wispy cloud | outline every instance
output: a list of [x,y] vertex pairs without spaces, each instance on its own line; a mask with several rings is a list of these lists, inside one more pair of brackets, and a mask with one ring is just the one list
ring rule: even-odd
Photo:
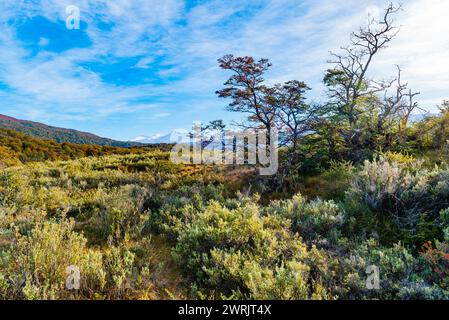
[[[127,139],[138,135],[170,130],[180,126],[188,127],[193,120],[231,119],[235,116],[223,112],[224,101],[217,99],[214,93],[221,86],[227,75],[217,68],[216,59],[227,53],[270,58],[275,65],[267,78],[274,82],[295,79],[306,80],[314,89],[311,99],[320,100],[323,96],[322,78],[330,52],[349,42],[349,33],[365,21],[367,12],[380,12],[390,1],[378,0],[359,1],[301,0],[208,1],[146,0],[81,0],[75,1],[81,11],[82,29],[76,34],[69,30],[57,31],[66,18],[65,6],[75,4],[69,0],[5,1],[0,3],[0,22],[2,29],[0,36],[0,112],[55,124],[67,124],[117,138]],[[400,17],[401,33],[388,50],[384,51],[376,62],[372,75],[378,77],[390,77],[395,64],[402,64],[404,76],[413,88],[422,92],[420,99],[424,107],[432,107],[447,96],[449,84],[449,43],[447,17],[449,13],[449,3],[445,0],[411,0],[406,3]],[[39,24],[32,25],[33,37],[24,38],[22,26],[34,23],[38,17],[48,22],[48,29],[40,28]],[[115,130],[116,123],[129,124],[121,130]],[[55,36],[56,31],[63,33],[64,37]]]
[[170,117],[168,116],[172,115],[169,113],[158,113],[153,116],[155,119]]

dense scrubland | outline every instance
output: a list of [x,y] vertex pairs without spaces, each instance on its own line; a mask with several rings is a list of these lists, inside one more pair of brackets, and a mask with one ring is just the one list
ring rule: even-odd
[[[367,76],[371,61],[393,39],[396,32],[391,18],[399,9],[389,6],[382,20],[352,35],[352,44],[336,56],[324,79],[329,91],[329,101],[319,105],[308,103],[305,94],[309,89],[305,83],[296,80],[272,86],[265,85],[263,75],[271,66],[268,60],[228,55],[219,60],[220,67],[233,74],[218,95],[231,101],[227,110],[247,113],[246,127],[280,130],[279,171],[273,176],[259,176],[253,166],[193,165],[172,164],[167,150],[143,149],[125,155],[122,149],[65,145],[35,140],[34,149],[43,154],[34,158],[28,146],[17,141],[31,139],[8,130],[2,132],[3,167],[0,172],[0,297],[4,299],[368,299],[449,299],[449,169],[448,165],[449,103],[442,102],[439,115],[426,117],[417,123],[410,120],[419,107],[414,101],[415,94],[402,82],[400,68],[394,80],[382,82],[372,80]],[[81,283],[79,290],[67,290],[68,266],[79,267]],[[366,285],[369,266],[379,268],[379,290]],[[204,132],[224,130],[224,124],[218,120],[203,128]]]
[[[171,164],[168,152],[155,150],[139,155],[111,155],[53,162],[34,162],[7,168],[0,172],[0,294],[3,299],[151,299],[184,298],[297,299],[433,299],[448,298],[449,228],[449,168],[440,160],[446,157],[445,149],[431,151],[431,157],[422,156],[418,159],[411,155],[389,152],[377,154],[373,160],[356,165],[345,161],[335,162],[320,173],[295,179],[280,193],[269,191],[270,178],[259,177],[253,169]],[[81,271],[81,288],[74,291],[65,289],[66,267],[76,265]],[[371,264],[380,268],[380,290],[368,290],[366,286],[366,268]],[[447,114],[424,121],[436,125],[447,118]],[[418,130],[425,124],[418,124],[414,127]],[[448,126],[443,133],[448,137]]]

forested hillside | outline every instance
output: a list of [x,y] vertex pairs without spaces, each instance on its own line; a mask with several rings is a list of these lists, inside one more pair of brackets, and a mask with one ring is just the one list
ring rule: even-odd
[[67,142],[81,144],[90,144],[104,146],[127,147],[137,146],[142,145],[138,143],[117,141],[115,140],[100,137],[90,133],[69,129],[55,127],[46,125],[41,123],[24,120],[20,120],[15,118],[3,115],[0,115],[0,128],[11,129],[35,137],[43,139],[50,139],[60,143]]
[[146,152],[152,149],[166,149],[170,146],[156,145],[149,147],[137,147],[123,148],[119,147],[69,143],[70,142],[58,143],[53,140],[46,140],[32,137],[16,131],[8,129],[0,129],[0,167],[4,167],[21,164],[21,163],[52,160],[65,160],[74,159],[91,156],[100,156],[114,154],[137,154]]

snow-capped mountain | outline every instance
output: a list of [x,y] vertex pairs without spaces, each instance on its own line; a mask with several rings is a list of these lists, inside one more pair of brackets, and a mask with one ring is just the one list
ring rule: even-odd
[[189,143],[190,141],[189,135],[187,130],[183,129],[177,129],[167,134],[162,134],[160,133],[148,136],[143,135],[135,138],[130,141],[147,144],[170,143]]
[[139,136],[133,139],[131,139],[132,142],[147,143],[164,143],[159,140],[164,140],[164,135],[162,134],[153,134],[155,135],[145,136]]

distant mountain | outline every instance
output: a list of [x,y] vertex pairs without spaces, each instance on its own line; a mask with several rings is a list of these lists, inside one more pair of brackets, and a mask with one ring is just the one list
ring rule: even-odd
[[178,142],[189,143],[190,139],[187,130],[181,129],[177,129],[167,134],[156,134],[148,136],[143,135],[135,138],[130,141],[135,142],[146,144],[169,144]]
[[50,126],[40,123],[26,120],[22,120],[0,114],[0,128],[16,130],[27,135],[43,139],[50,139],[60,143],[67,142],[79,144],[89,144],[103,146],[126,147],[139,146],[143,145],[141,143],[128,141],[128,142],[114,140],[97,136],[90,133],[69,129]]
[[165,135],[163,134],[154,134],[156,135],[144,136],[139,136],[130,140],[133,142],[148,144],[161,143],[169,143],[170,141],[170,134]]
[[[148,136],[138,136],[130,141],[138,142],[150,145],[159,144],[168,145],[172,145],[177,143],[198,145],[201,144],[203,149],[216,150],[221,150],[223,146],[223,142],[225,142],[225,145],[232,146],[234,142],[233,138],[222,141],[221,133],[215,131],[215,135],[207,135],[203,138],[204,140],[202,142],[200,137],[196,136],[191,137],[188,130],[182,129],[177,129],[167,134],[156,134]],[[241,140],[238,141],[241,143]],[[230,134],[231,132],[227,132]]]
[[[21,163],[52,160],[65,160],[74,159],[91,156],[99,156],[115,154],[125,155],[126,154],[140,154],[148,151],[153,147],[141,147],[125,148],[117,147],[69,143],[71,142],[58,143],[53,140],[47,140],[29,136],[10,129],[6,129],[0,128],[0,170],[5,167],[17,165]],[[162,146],[156,146],[162,150]]]

